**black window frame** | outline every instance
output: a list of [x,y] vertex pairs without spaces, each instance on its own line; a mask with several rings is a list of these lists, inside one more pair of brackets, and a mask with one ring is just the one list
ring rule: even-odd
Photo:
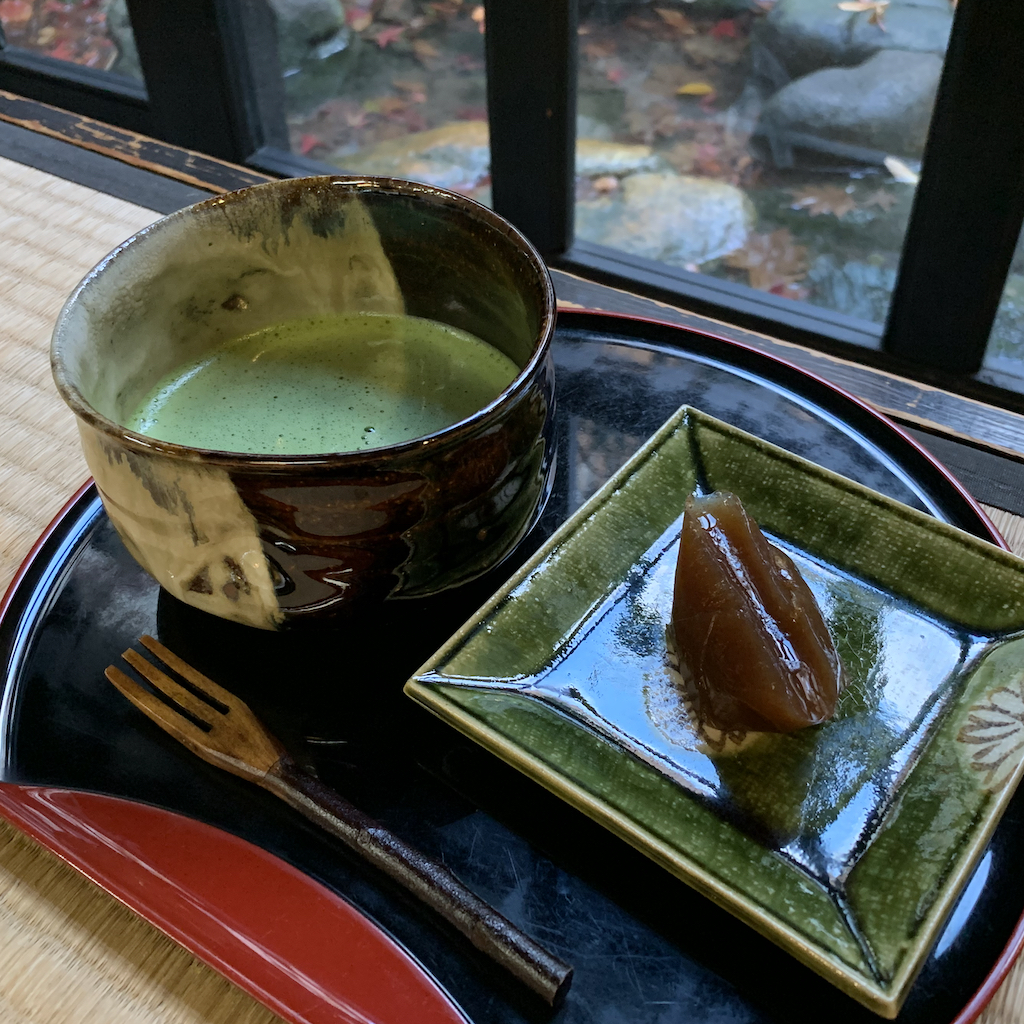
[[[1024,50],[1024,8],[1012,0],[959,0],[886,325],[872,323],[573,238],[578,0],[488,0],[486,44],[493,208],[522,229],[555,268],[681,306],[743,328],[812,347],[1024,411],[1024,396],[981,365],[1024,218],[1024,78],[1017,69]],[[337,172],[338,168],[289,152],[280,69],[265,54],[277,51],[275,21],[268,0],[127,0],[145,83],[36,55],[4,44],[0,52],[0,88],[204,154],[278,176]]]

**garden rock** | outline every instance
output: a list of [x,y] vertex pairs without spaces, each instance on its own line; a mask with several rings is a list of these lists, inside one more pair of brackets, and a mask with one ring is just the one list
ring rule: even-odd
[[105,0],[101,8],[105,16],[107,30],[118,51],[118,58],[110,69],[113,72],[137,79],[141,81],[143,77],[133,33],[130,24],[126,0]]
[[841,262],[831,255],[821,255],[814,260],[803,284],[811,288],[811,301],[815,304],[854,317],[880,324],[885,322],[896,277],[896,269],[880,260],[870,261],[849,260]]
[[857,65],[880,50],[896,50],[941,55],[945,53],[952,21],[952,9],[948,0],[893,0],[884,10],[881,25],[870,24],[868,12],[853,13],[840,10],[835,0],[778,0],[767,17],[758,24],[753,37],[755,42],[768,48],[794,79],[826,67]]
[[792,166],[791,147],[815,148],[851,158],[863,149],[863,159],[880,161],[887,153],[911,158],[922,155],[943,60],[933,54],[883,50],[855,68],[830,68],[812,73],[785,86],[768,101],[763,110],[757,132],[768,139],[777,166]]
[[689,16],[700,18],[723,17],[749,10],[751,6],[749,0],[683,0],[685,6],[663,0],[602,0],[580,0],[579,11],[580,20],[585,21],[590,19],[599,20],[617,21],[636,10],[645,8],[672,7],[680,9]]
[[305,62],[329,56],[348,45],[351,34],[346,26],[344,8],[340,0],[268,0],[276,18],[280,64],[285,73],[297,70]]
[[754,222],[754,208],[742,191],[733,186],[713,179],[683,176],[670,172],[634,174],[623,179],[620,186],[610,196],[580,201],[576,207],[576,237],[621,250],[634,255],[683,267],[717,258],[743,246]]
[[1007,278],[997,314],[994,321],[984,361],[985,368],[1013,374],[1018,377],[1024,377],[1024,274],[1010,273]]
[[414,180],[453,190],[469,192],[481,185],[489,175],[489,148],[487,123],[482,121],[454,121],[430,130],[407,134],[350,155],[330,157],[330,161],[345,170]]
[[650,146],[615,142],[590,138],[579,138],[576,144],[576,175],[580,177],[620,176],[667,169],[661,157],[656,154]]
[[[456,121],[430,130],[408,134],[353,154],[335,154],[329,161],[344,169],[363,173],[411,179],[470,193],[483,184],[490,174],[488,125],[483,121]],[[624,176],[663,168],[663,162],[649,146],[619,143],[597,139],[579,139],[576,151],[576,174],[583,177]]]

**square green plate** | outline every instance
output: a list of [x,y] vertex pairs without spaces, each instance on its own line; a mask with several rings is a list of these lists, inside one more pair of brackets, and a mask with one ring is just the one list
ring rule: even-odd
[[[894,1017],[1020,777],[1024,749],[1024,563],[1011,554],[685,406],[406,684],[406,692],[430,710],[604,825],[883,1016]],[[792,735],[749,734],[743,743],[711,746],[694,730],[666,660],[665,641],[684,498],[694,489],[735,491],[771,539],[794,558],[827,617],[848,678],[834,719]]]

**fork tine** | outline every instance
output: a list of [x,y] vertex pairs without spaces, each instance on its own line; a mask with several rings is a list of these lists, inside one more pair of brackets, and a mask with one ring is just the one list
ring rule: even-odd
[[208,725],[215,716],[220,716],[217,711],[141,655],[133,649],[127,649],[121,657],[157,690],[173,701],[191,715]]
[[141,644],[194,687],[228,709],[232,708],[239,702],[237,697],[194,668],[150,635],[143,635],[140,639]]
[[205,747],[203,742],[205,735],[202,729],[169,707],[121,670],[115,666],[109,666],[105,671],[106,677],[122,694],[161,727],[195,753],[206,759]]
[[[125,661],[148,682],[159,695],[155,695],[114,665],[106,670],[107,678],[153,720],[205,760],[237,775],[259,782],[284,754],[284,749],[242,700],[219,686],[150,636],[142,636],[140,641],[146,649],[195,688],[196,692],[186,688],[139,652],[130,648],[122,654]],[[186,713],[206,727],[207,731],[186,718]],[[172,702],[170,707],[161,700],[161,695]]]

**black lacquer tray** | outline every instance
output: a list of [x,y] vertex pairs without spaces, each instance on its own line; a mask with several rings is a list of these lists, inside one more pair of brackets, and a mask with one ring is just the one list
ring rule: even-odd
[[[992,527],[955,481],[893,424],[826,383],[749,348],[667,325],[595,314],[561,313],[556,338],[558,467],[554,491],[538,524],[512,560],[460,591],[426,601],[397,603],[379,613],[329,629],[268,634],[212,619],[166,596],[127,555],[90,488],[69,507],[20,574],[0,626],[6,683],[0,704],[1,776],[9,814],[14,793],[52,789],[108,794],[186,815],[254,843],[340,895],[403,945],[475,1024],[612,1024],[866,1022],[879,1019],[585,817],[443,725],[402,695],[402,683],[471,612],[683,402],[985,538]],[[501,911],[576,966],[575,984],[561,1010],[545,1008],[389,883],[268,794],[200,762],[140,716],[103,678],[103,668],[147,631],[243,697],[295,754],[347,798],[444,862]],[[1021,939],[1019,924],[1024,905],[1024,798],[1017,796],[1004,817],[898,1019],[909,1024],[965,1023],[993,988]],[[273,999],[231,964],[230,953],[210,959],[286,1016],[308,1020],[283,997]]]

